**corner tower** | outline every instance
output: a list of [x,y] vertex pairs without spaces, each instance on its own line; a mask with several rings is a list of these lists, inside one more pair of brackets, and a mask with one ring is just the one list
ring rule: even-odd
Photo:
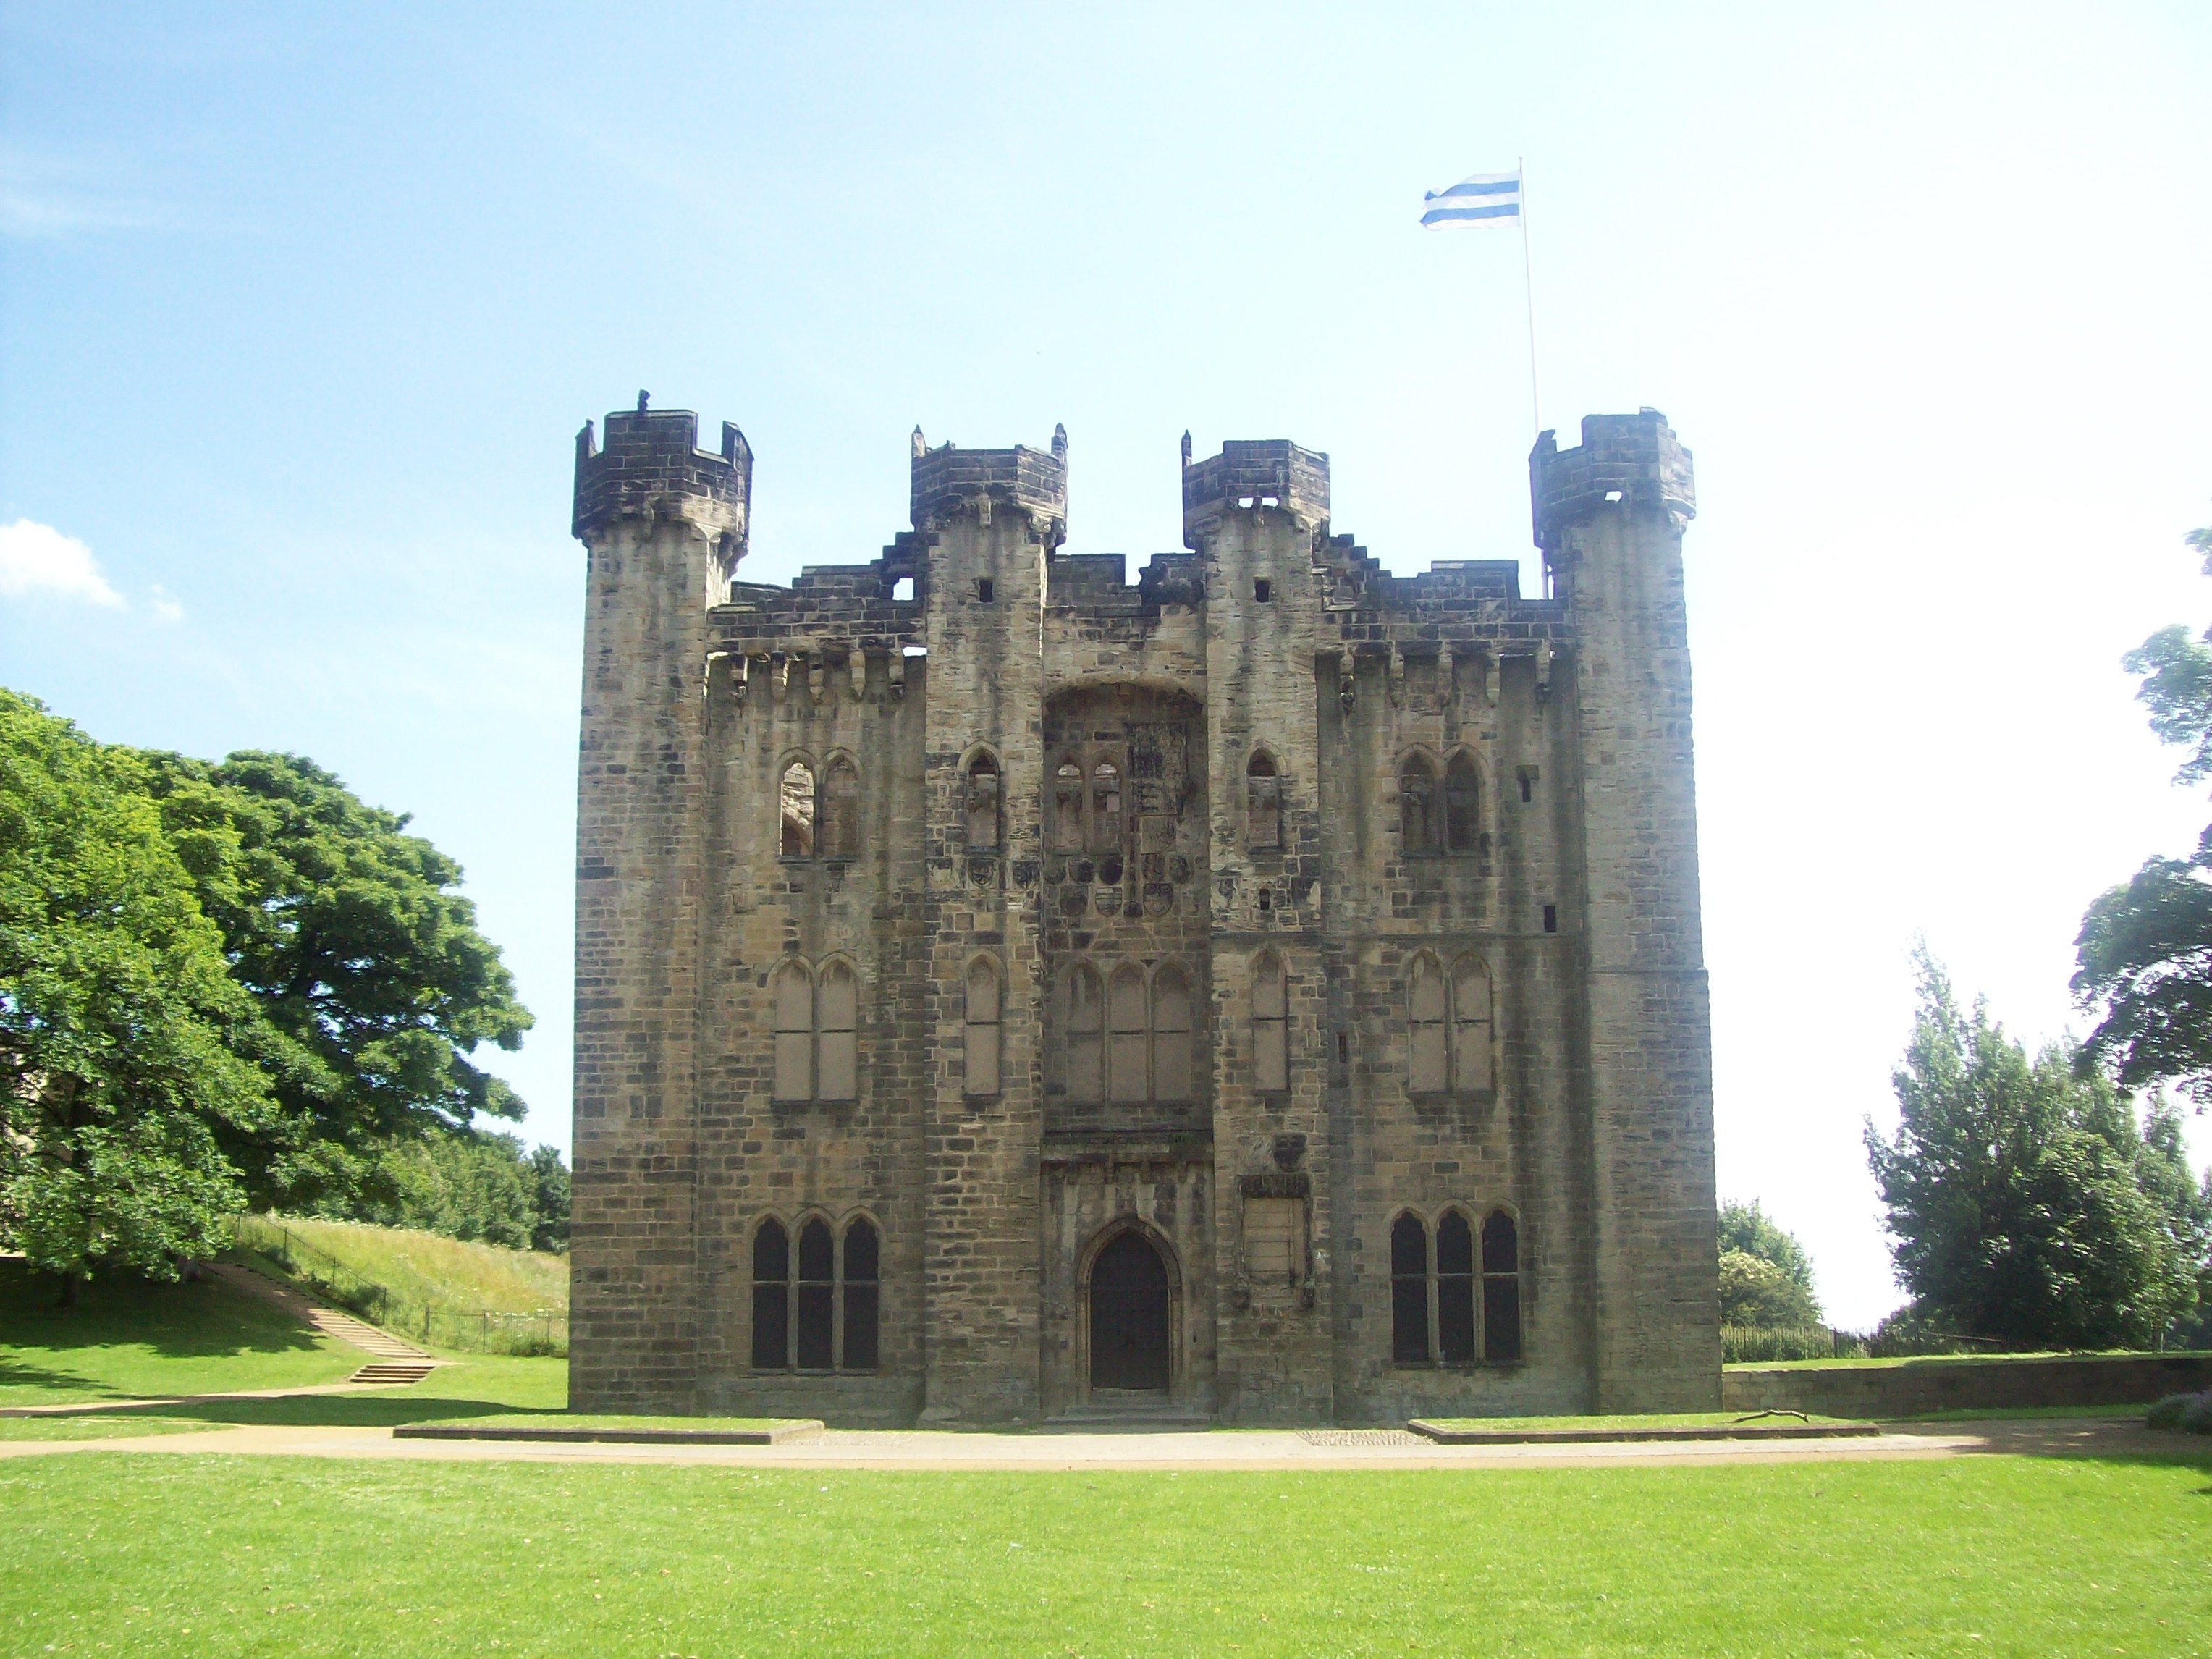
[[1574,629],[1576,734],[1585,898],[1583,912],[1592,1231],[1587,1242],[1595,1297],[1591,1411],[1709,1410],[1720,1403],[1709,1001],[1702,946],[1689,661],[1680,542],[1695,506],[1691,457],[1656,410],[1585,418],[1579,447],[1561,452],[1547,431],[1530,456],[1534,536]]
[[691,1408],[696,1352],[695,1183],[700,904],[703,862],[701,672],[708,653],[708,608],[722,601],[746,544],[752,456],[737,427],[725,423],[720,453],[700,452],[693,412],[649,410],[642,392],[635,411],[609,414],[602,450],[588,422],[577,437],[572,528],[588,554],[580,759],[575,943],[574,1182],[572,1403],[588,1409],[685,1410]]

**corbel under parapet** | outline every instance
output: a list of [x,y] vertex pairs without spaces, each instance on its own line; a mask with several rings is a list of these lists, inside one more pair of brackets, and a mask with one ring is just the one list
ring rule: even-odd
[[1502,658],[1495,646],[1486,648],[1485,671],[1485,696],[1487,705],[1493,709],[1499,705],[1501,692]]
[[1553,649],[1549,639],[1539,639],[1535,653],[1536,674],[1536,698],[1540,706],[1548,702],[1551,691],[1551,677],[1553,659]]
[[817,708],[822,702],[826,687],[826,665],[824,653],[818,649],[808,652],[806,660],[807,689],[811,702]]
[[1437,670],[1438,702],[1441,708],[1448,711],[1455,704],[1455,660],[1451,643],[1447,640],[1440,644]]
[[1356,673],[1356,659],[1352,649],[1347,646],[1340,653],[1339,661],[1339,684],[1338,692],[1340,707],[1347,712],[1354,707],[1357,698]]
[[1393,707],[1403,708],[1406,699],[1406,662],[1401,647],[1395,641],[1391,645],[1387,670],[1387,680],[1389,700]]
[[864,701],[866,694],[866,655],[860,645],[855,644],[849,647],[846,654],[846,663],[848,679],[848,696],[855,702]]

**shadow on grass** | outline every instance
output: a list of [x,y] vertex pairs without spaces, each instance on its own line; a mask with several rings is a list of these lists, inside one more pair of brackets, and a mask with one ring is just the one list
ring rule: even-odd
[[[117,1418],[147,1417],[203,1422],[210,1426],[298,1426],[348,1428],[391,1427],[425,1420],[494,1415],[514,1416],[529,1409],[507,1402],[465,1398],[339,1395],[301,1395],[279,1398],[209,1402],[101,1413]],[[548,1423],[557,1423],[562,1413],[546,1412]]]
[[[214,1280],[167,1284],[119,1275],[97,1277],[83,1287],[76,1307],[58,1306],[58,1282],[18,1260],[0,1260],[0,1346],[35,1352],[92,1346],[137,1346],[163,1358],[210,1358],[240,1355],[313,1352],[319,1345],[317,1334],[278,1310]],[[26,1364],[20,1355],[0,1361],[0,1382],[42,1383],[40,1366]],[[97,1386],[63,1371],[51,1371],[52,1388]]]

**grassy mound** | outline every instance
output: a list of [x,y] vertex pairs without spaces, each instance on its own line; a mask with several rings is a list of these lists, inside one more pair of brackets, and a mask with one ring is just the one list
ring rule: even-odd
[[[566,1256],[462,1241],[421,1231],[287,1217],[281,1224],[312,1249],[388,1291],[396,1301],[409,1307],[438,1307],[529,1316],[550,1310],[564,1317],[568,1305],[568,1261]],[[238,1234],[240,1246],[266,1255],[275,1243],[269,1224],[256,1217],[242,1218]]]
[[361,1351],[306,1328],[276,1309],[216,1281],[167,1285],[121,1277],[99,1276],[84,1287],[77,1308],[59,1308],[54,1281],[10,1258],[0,1261],[0,1406],[53,1405],[118,1398],[190,1395],[312,1386],[343,1381],[364,1361]]

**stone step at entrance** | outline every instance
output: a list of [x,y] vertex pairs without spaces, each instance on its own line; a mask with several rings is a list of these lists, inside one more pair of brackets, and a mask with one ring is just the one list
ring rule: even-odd
[[1188,1403],[1172,1399],[1164,1390],[1093,1389],[1090,1402],[1073,1407],[1046,1421],[1045,1429],[1094,1432],[1120,1431],[1187,1431],[1211,1427],[1212,1416]]
[[422,1367],[424,1375],[439,1363],[432,1354],[312,1297],[297,1287],[242,1264],[217,1262],[207,1264],[206,1272],[232,1286],[276,1307],[316,1329],[362,1350],[381,1361]]
[[347,1379],[349,1382],[361,1384],[407,1385],[418,1382],[429,1375],[435,1367],[435,1362],[424,1360],[416,1362],[376,1362],[365,1365]]

